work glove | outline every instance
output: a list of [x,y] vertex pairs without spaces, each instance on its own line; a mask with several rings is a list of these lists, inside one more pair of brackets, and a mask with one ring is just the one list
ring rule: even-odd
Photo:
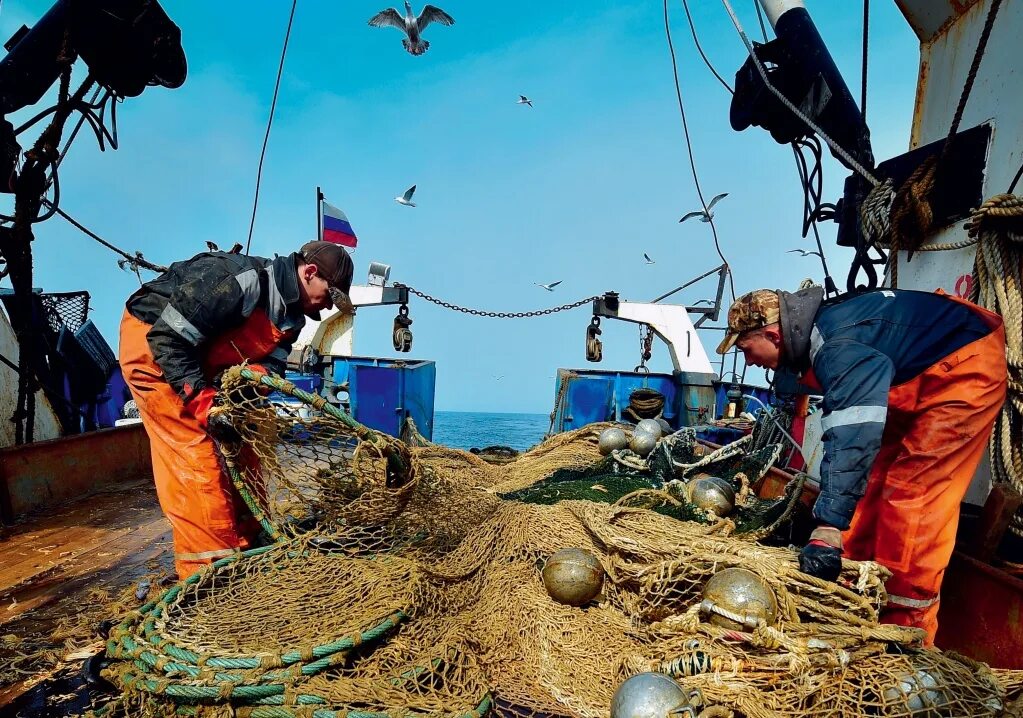
[[827,581],[836,581],[841,572],[842,564],[842,542],[840,529],[829,526],[819,526],[811,534],[809,543],[801,550],[799,557],[799,567],[802,572]]
[[[268,396],[274,391],[273,388],[261,383],[257,384],[244,383],[244,384],[235,389],[230,392],[229,397],[230,402],[234,404],[243,404],[260,403],[260,399]],[[255,374],[264,375],[269,375],[268,371],[263,365],[251,363],[244,366]]]
[[[185,404],[185,412],[197,420],[201,428],[216,440],[227,443],[236,443],[240,441],[240,437],[223,408],[216,406],[215,401],[218,392],[212,387],[204,387]],[[186,392],[189,388],[186,384]]]

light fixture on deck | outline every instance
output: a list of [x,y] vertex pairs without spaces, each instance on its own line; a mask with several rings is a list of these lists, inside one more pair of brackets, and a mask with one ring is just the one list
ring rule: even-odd
[[370,286],[385,287],[388,280],[391,269],[390,265],[385,264],[373,261],[375,262],[370,262],[367,283]]

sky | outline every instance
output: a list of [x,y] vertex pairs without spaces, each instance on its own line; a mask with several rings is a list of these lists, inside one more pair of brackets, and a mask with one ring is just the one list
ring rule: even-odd
[[[370,260],[392,265],[391,278],[450,302],[486,310],[521,311],[559,305],[612,290],[629,300],[646,301],[718,265],[708,224],[677,219],[699,205],[682,134],[660,2],[595,0],[584,4],[522,0],[509,6],[458,0],[437,3],[457,20],[453,27],[432,26],[424,33],[432,47],[419,58],[404,52],[398,30],[370,28],[365,21],[385,6],[380,0],[299,0],[264,167],[251,253],[263,256],[290,253],[316,235],[315,188],[347,213],[357,233],[356,282],[364,282]],[[119,150],[102,152],[83,131],[60,168],[61,208],[111,243],[164,265],[204,251],[207,239],[225,248],[247,239],[256,172],[290,5],[286,0],[204,2],[164,0],[163,7],[181,28],[189,75],[180,89],[151,88],[117,107]],[[794,290],[803,278],[823,279],[819,261],[785,252],[794,248],[813,249],[812,239],[801,239],[802,196],[791,151],[757,127],[735,133],[728,124],[729,97],[698,56],[679,0],[668,7],[697,168],[705,197],[728,191],[714,213],[719,235],[739,294],[762,286]],[[550,412],[557,368],[630,370],[640,361],[637,325],[604,320],[602,365],[584,361],[588,307],[538,319],[494,320],[454,313],[416,299],[410,305],[414,343],[408,358],[437,361],[436,407],[440,410]],[[124,301],[140,284],[134,274],[118,269],[116,256],[57,217],[35,226],[35,285],[51,292],[89,290],[93,320],[114,348]],[[918,42],[893,1],[871,4],[868,115],[875,157],[881,160],[907,151],[918,65]],[[855,97],[860,96],[861,3],[808,0],[807,6]],[[690,0],[697,32],[712,63],[730,83],[747,54],[722,4],[714,0]],[[360,309],[354,338],[358,356],[396,356],[391,344],[392,306]],[[43,15],[50,2],[4,2],[0,38]],[[852,252],[834,246],[835,224],[824,224],[821,236],[835,280],[843,287]],[[826,201],[838,199],[847,171],[828,155],[824,164]],[[714,297],[715,279],[710,277],[676,296],[681,304]],[[752,1],[735,0],[736,11],[750,36],[761,37]],[[670,371],[667,349],[655,342],[651,370]],[[417,208],[401,207],[392,199],[415,183]],[[700,332],[709,353],[720,339],[720,332]],[[535,100],[532,109],[515,103],[521,93]],[[563,282],[550,294],[535,283]],[[754,368],[746,381],[761,382],[764,374]],[[10,116],[16,124],[36,110]]]

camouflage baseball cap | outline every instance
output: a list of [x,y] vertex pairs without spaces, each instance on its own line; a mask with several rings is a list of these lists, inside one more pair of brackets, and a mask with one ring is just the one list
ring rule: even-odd
[[761,289],[746,294],[737,299],[730,308],[728,314],[728,328],[724,338],[717,348],[717,354],[724,354],[734,345],[739,335],[743,332],[763,327],[778,322],[780,317],[780,307],[779,296],[775,290]]

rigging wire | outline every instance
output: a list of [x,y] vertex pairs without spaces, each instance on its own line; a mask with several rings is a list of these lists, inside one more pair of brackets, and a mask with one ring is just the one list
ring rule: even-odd
[[681,91],[676,57],[671,36],[668,9],[668,0],[663,1],[664,23],[672,64],[676,93],[689,160],[696,190],[702,206],[707,215],[711,229],[715,248],[720,259],[727,268],[730,289],[733,302],[736,298],[734,282],[730,266],[721,249],[714,220],[712,214],[708,211],[699,180]]
[[862,44],[861,86],[861,115],[865,124],[867,116],[867,93],[868,59],[869,23],[869,0],[863,0]]
[[131,265],[134,272],[138,275],[138,266],[159,273],[166,272],[168,268],[150,262],[143,257],[140,251],[133,255],[121,249],[104,239],[94,232],[88,229],[62,209],[48,201],[43,202],[48,205],[54,213],[60,216],[83,233],[125,259],[127,264]]
[[1019,169],[1015,175],[1007,191],[1008,194],[1012,194],[1015,189],[1017,184],[1023,175],[1023,165],[1021,165]]
[[291,8],[280,59],[268,120],[259,160],[256,179],[252,212],[246,245],[245,254],[249,254],[254,226],[258,205],[261,178],[264,160],[274,116],[285,59],[298,0],[292,0]]
[[[817,223],[821,218],[829,218],[834,215],[825,215],[822,210],[826,208],[833,212],[835,206],[820,202],[823,188],[822,149],[818,138],[812,137],[795,141],[791,145],[796,162],[797,171],[804,194],[802,236],[805,238],[812,228],[825,278],[824,285],[827,294],[838,293],[830,274]],[[812,169],[808,165],[806,158],[802,151],[808,149],[815,160]]]
[[722,77],[716,70],[706,55],[700,43],[691,13],[688,4],[688,0],[682,0],[682,4],[690,27],[695,46],[704,62],[710,71],[718,81],[729,93],[734,95],[734,90]]
[[768,36],[759,0],[753,0],[754,5],[763,37],[765,43],[768,42]]

